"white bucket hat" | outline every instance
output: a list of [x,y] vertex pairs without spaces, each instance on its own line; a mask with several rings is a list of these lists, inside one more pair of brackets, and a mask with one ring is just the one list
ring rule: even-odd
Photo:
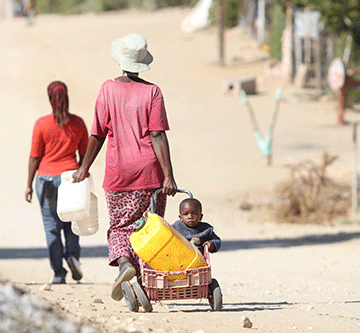
[[153,57],[147,50],[147,44],[146,40],[142,35],[135,33],[131,33],[121,38],[117,39],[112,42],[112,47],[111,54],[114,59],[118,62],[122,70],[135,73],[143,72],[149,70],[150,68],[149,64],[153,61]]

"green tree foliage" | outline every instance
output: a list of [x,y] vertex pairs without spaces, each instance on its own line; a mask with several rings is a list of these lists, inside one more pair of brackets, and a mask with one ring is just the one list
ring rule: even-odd
[[181,6],[194,6],[198,0],[60,0],[37,0],[36,7],[38,13],[78,13],[92,11],[98,12],[102,11],[119,10],[130,8],[137,8],[150,9],[170,7]]
[[187,6],[194,6],[197,2],[197,0],[157,0],[157,6],[160,8],[168,7]]
[[[242,1],[238,0],[224,0],[224,11],[225,19],[224,17],[225,23],[225,27],[230,28],[237,26],[239,22],[239,19],[242,6]],[[217,20],[217,1],[214,1],[209,13],[209,19],[211,23],[211,24],[215,24]]]
[[100,0],[61,0],[63,1],[55,0],[36,0],[36,9],[38,14],[45,13],[62,13],[66,14],[71,13],[78,13],[90,11],[98,11],[102,10]]

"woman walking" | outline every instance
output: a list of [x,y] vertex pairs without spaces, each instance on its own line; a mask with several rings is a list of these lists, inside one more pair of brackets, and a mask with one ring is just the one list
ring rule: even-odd
[[[28,181],[25,196],[26,201],[31,202],[33,191],[32,185],[36,172],[36,191],[40,205],[45,232],[51,268],[54,272],[53,284],[66,283],[65,277],[68,271],[63,267],[63,259],[65,259],[72,273],[72,278],[77,281],[83,278],[79,263],[80,253],[79,237],[72,232],[70,223],[61,221],[57,214],[57,191],[61,181],[61,174],[65,171],[78,169],[82,162],[88,143],[88,132],[84,122],[80,117],[69,113],[69,102],[66,84],[59,81],[54,81],[47,87],[48,95],[53,113],[42,117],[36,121],[33,131],[31,149],[28,168]],[[64,231],[65,245],[63,245],[61,231]],[[79,155],[79,162],[77,162],[76,151]]]
[[123,297],[121,283],[132,279],[135,275],[139,275],[139,259],[130,244],[129,237],[134,231],[134,224],[149,207],[151,198],[157,188],[164,188],[157,202],[157,214],[164,216],[166,201],[166,195],[175,195],[177,188],[173,175],[168,142],[165,130],[169,130],[162,92],[158,86],[139,78],[139,73],[150,69],[149,65],[153,59],[152,55],[148,52],[146,39],[141,35],[133,33],[127,35],[112,42],[112,56],[119,64],[123,72],[122,76],[106,81],[102,86],[95,105],[95,116],[90,135],[88,148],[82,164],[77,172],[73,176],[75,182],[83,181],[100,150],[107,136],[108,138],[105,175],[103,184],[110,220],[110,226],[108,230],[109,266],[119,266],[119,273],[113,286],[111,295],[113,299],[118,301]]

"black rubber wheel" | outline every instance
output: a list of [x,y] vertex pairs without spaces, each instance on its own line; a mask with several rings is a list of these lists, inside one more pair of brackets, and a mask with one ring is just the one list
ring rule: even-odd
[[220,286],[216,279],[212,279],[212,280],[208,287],[208,300],[211,307],[213,311],[221,311],[222,307],[222,294]]
[[130,283],[131,282],[126,281],[121,284],[121,285],[124,297],[127,305],[131,312],[138,312],[139,310],[139,304],[136,297],[135,293]]
[[132,283],[132,285],[133,289],[139,301],[139,302],[146,312],[152,312],[153,310],[152,306],[146,294],[140,285],[137,281],[136,281]]

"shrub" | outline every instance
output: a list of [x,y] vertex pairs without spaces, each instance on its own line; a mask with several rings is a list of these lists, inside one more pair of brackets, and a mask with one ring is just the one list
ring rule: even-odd
[[94,12],[102,11],[121,10],[133,7],[147,9],[161,8],[179,6],[194,6],[198,0],[60,0],[37,0],[36,8],[38,13],[77,13],[91,11],[96,11]]
[[129,1],[127,0],[102,0],[102,7],[104,11],[117,10],[127,9],[129,6]]
[[71,11],[71,9],[75,7],[83,4],[86,0],[64,0],[60,1],[56,0],[37,0],[36,4],[36,8],[38,13],[67,13]]

